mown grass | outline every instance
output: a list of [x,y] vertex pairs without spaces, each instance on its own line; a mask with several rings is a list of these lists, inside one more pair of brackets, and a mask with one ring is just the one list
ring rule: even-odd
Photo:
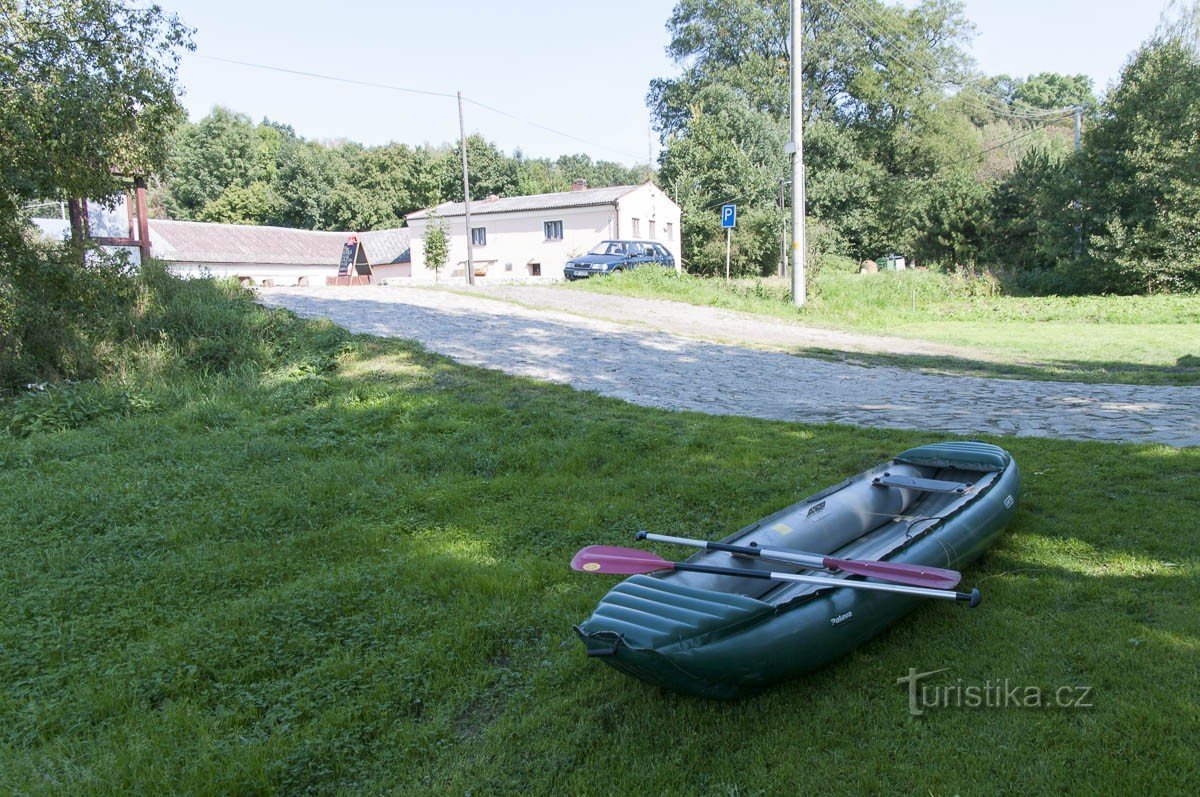
[[[571,289],[666,299],[760,314],[797,322],[852,331],[932,341],[962,347],[964,356],[947,358],[855,353],[850,357],[858,362],[895,364],[940,371],[991,376],[1141,384],[1200,385],[1200,296],[1165,296],[1016,297],[1003,295],[993,280],[923,271],[887,272],[868,276],[829,270],[820,273],[812,287],[812,297],[803,309],[792,306],[790,284],[780,279],[729,281],[643,270],[617,276],[570,283]],[[801,353],[840,358],[843,353],[807,350]]]
[[[1200,730],[1200,569],[1195,521],[1200,505],[1200,451],[1003,438],[1024,469],[1026,488],[1016,523],[965,577],[985,592],[981,609],[927,604],[886,634],[821,672],[735,703],[706,702],[653,689],[586,658],[571,631],[615,580],[572,573],[565,563],[585,543],[629,544],[636,528],[716,537],[934,435],[662,412],[451,363],[404,342],[349,336],[333,328],[237,303],[241,333],[275,352],[258,366],[139,382],[149,408],[116,418],[95,417],[72,430],[0,440],[0,793],[77,793],[788,794],[821,790],[851,793],[1194,793],[1200,781],[1195,741]],[[943,708],[910,717],[899,676],[949,667],[926,683],[1090,687],[1091,709]]]

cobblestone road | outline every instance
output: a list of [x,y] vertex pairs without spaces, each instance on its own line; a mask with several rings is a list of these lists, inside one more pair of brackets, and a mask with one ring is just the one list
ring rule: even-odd
[[[833,422],[867,426],[1166,444],[1173,446],[1200,446],[1200,388],[1085,384],[931,375],[890,367],[867,367],[810,359],[749,346],[796,345],[793,338],[813,335],[821,347],[945,354],[947,346],[802,328],[769,319],[676,303],[615,297],[535,288],[492,289],[506,298],[534,304],[542,291],[553,295],[540,301],[556,309],[536,309],[478,295],[405,287],[264,289],[259,296],[264,304],[286,307],[305,317],[325,317],[353,331],[415,340],[431,350],[461,362],[571,386],[647,406],[805,422]],[[713,337],[745,345],[712,342]]]

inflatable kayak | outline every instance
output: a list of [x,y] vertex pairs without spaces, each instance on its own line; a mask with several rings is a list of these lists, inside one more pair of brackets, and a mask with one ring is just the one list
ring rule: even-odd
[[[927,598],[925,589],[887,586],[884,581],[833,568],[832,573],[809,566],[762,560],[771,551],[826,555],[826,562],[843,560],[901,567],[958,568],[976,559],[1013,518],[1020,489],[1020,476],[1014,459],[1000,447],[978,442],[946,442],[909,449],[889,461],[794,504],[727,537],[720,546],[762,550],[762,557],[707,550],[679,564],[680,569],[646,573],[635,569],[610,571],[639,573],[616,585],[600,602],[591,617],[575,628],[590,655],[632,676],[685,693],[714,698],[732,698],[824,666],[887,628]],[[949,593],[977,604],[980,594]],[[600,565],[588,564],[577,569],[598,570]]]

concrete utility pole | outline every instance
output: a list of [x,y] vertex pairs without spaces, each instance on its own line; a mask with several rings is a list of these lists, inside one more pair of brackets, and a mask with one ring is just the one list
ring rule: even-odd
[[786,180],[781,177],[779,188],[779,205],[781,213],[781,256],[779,274],[782,277],[786,277],[788,272],[787,239],[786,200],[785,192],[786,190]]
[[803,157],[801,44],[802,37],[801,0],[791,0],[791,39],[792,49],[790,62],[791,84],[791,125],[792,139],[787,149],[792,155],[792,226],[793,232],[792,255],[792,292],[794,305],[799,307],[805,305],[806,295],[805,279],[806,253],[805,228],[805,194]]
[[467,252],[466,277],[468,284],[474,285],[473,244],[470,209],[470,194],[467,149],[461,92],[457,92],[460,127],[460,143],[463,178]]
[[1083,106],[1079,105],[1073,106],[1074,116],[1074,134],[1075,152],[1081,151],[1081,136],[1082,116]]

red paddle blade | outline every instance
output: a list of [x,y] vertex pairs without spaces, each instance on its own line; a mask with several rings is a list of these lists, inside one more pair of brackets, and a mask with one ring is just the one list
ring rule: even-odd
[[894,582],[937,589],[951,589],[957,585],[961,579],[961,574],[956,571],[920,565],[877,561],[847,560],[825,557],[823,561],[826,566],[839,569],[850,573],[883,579]]
[[664,559],[651,552],[621,547],[595,545],[582,548],[571,560],[571,566],[574,570],[591,573],[628,574],[646,573],[672,568],[674,563]]

